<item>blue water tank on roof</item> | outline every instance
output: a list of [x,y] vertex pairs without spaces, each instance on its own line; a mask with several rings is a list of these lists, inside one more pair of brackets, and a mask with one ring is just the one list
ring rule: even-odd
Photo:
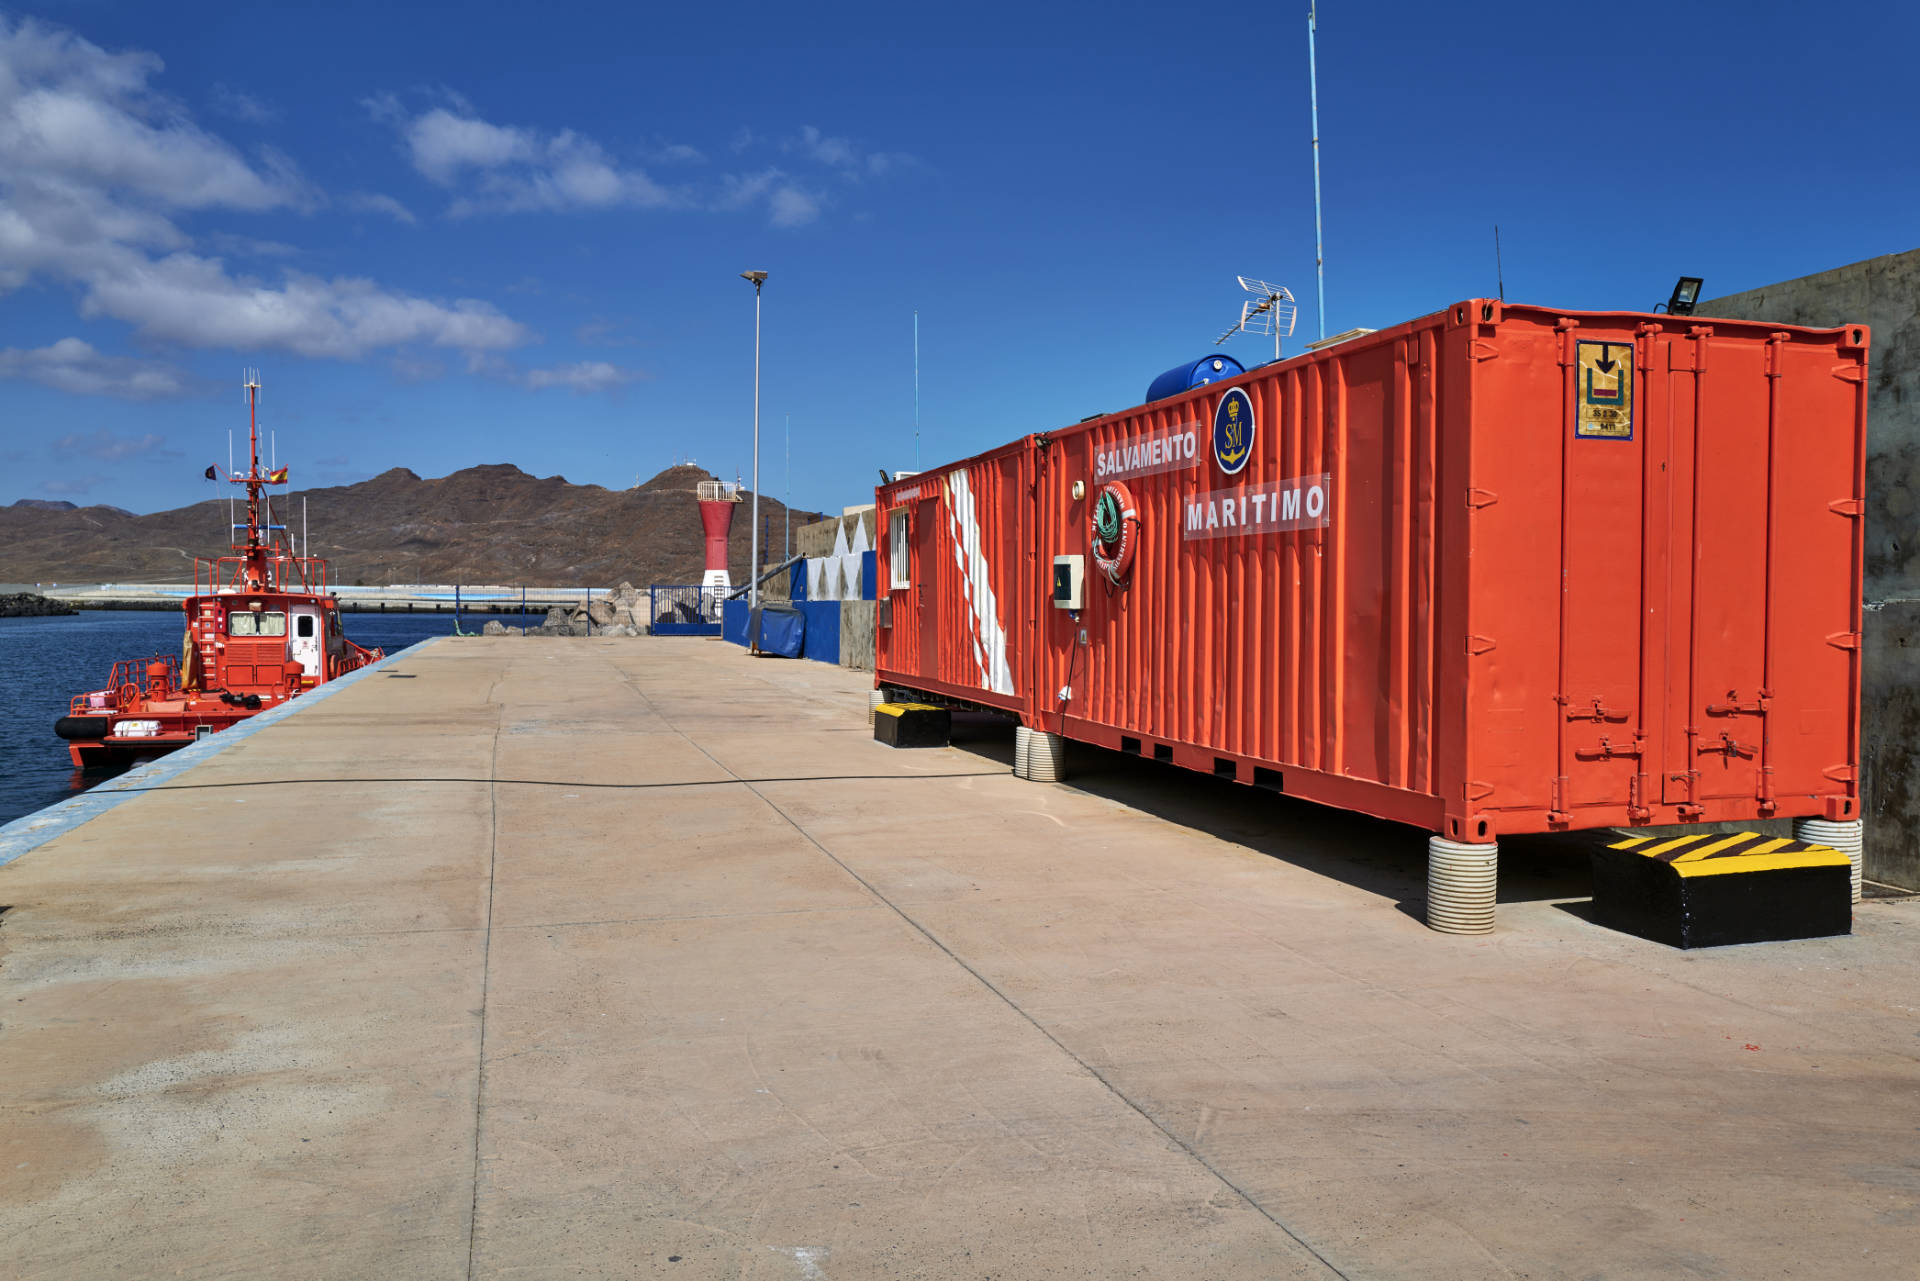
[[1155,402],[1212,382],[1232,377],[1245,372],[1241,363],[1229,356],[1216,354],[1198,360],[1186,362],[1162,374],[1153,380],[1147,392],[1146,403]]

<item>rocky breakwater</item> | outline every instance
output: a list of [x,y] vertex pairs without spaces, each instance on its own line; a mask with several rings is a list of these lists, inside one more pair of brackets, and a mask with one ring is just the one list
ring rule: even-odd
[[79,612],[63,601],[54,600],[32,593],[18,593],[0,596],[0,617],[36,617],[73,615]]
[[[489,620],[482,629],[483,635],[608,636],[640,636],[649,634],[655,621],[650,593],[640,591],[627,582],[623,582],[609,595],[590,599],[585,605],[569,609],[563,606],[552,606],[541,624],[524,629]],[[662,605],[662,619],[670,621],[668,607]]]

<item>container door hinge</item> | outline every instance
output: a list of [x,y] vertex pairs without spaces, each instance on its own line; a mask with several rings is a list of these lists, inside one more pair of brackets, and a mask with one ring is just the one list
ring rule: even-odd
[[1824,776],[1836,782],[1851,783],[1857,780],[1857,770],[1852,766],[1845,763],[1826,767],[1822,772]]
[[1827,636],[1826,643],[1837,648],[1846,649],[1859,649],[1861,642],[1861,634],[1853,631],[1845,631],[1831,634]]
[[1866,367],[1857,363],[1848,363],[1834,366],[1831,371],[1833,376],[1844,381],[1858,383],[1866,381]]
[[1830,510],[1845,517],[1855,518],[1863,515],[1864,503],[1862,499],[1856,498],[1834,500],[1828,504]]
[[1766,375],[1769,379],[1782,377],[1784,372],[1784,349],[1791,337],[1787,332],[1777,331],[1769,334],[1767,344]]
[[1474,340],[1470,347],[1472,358],[1477,361],[1483,361],[1496,358],[1500,355],[1498,348],[1492,343],[1484,340]]
[[1493,491],[1477,488],[1470,488],[1467,492],[1466,498],[1467,506],[1471,509],[1480,509],[1493,505],[1498,502],[1498,495]]
[[1470,635],[1465,639],[1466,651],[1469,655],[1476,656],[1490,651],[1495,648],[1495,641],[1489,637]]

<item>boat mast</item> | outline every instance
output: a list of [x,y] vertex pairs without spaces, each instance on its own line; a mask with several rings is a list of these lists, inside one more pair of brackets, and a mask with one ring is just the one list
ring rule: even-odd
[[267,590],[273,588],[269,550],[261,541],[260,501],[267,478],[260,473],[258,452],[257,402],[261,384],[256,371],[248,371],[243,385],[249,409],[249,471],[243,475],[230,477],[233,482],[247,485],[247,536],[244,547],[236,541],[235,550],[243,552],[242,574],[244,586],[254,590]]

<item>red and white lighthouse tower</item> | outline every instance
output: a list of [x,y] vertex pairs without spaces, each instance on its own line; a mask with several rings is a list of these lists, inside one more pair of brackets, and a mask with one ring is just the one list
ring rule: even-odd
[[701,587],[731,590],[728,552],[730,528],[735,508],[742,500],[740,483],[716,481],[701,481],[696,487],[705,537],[705,566]]

